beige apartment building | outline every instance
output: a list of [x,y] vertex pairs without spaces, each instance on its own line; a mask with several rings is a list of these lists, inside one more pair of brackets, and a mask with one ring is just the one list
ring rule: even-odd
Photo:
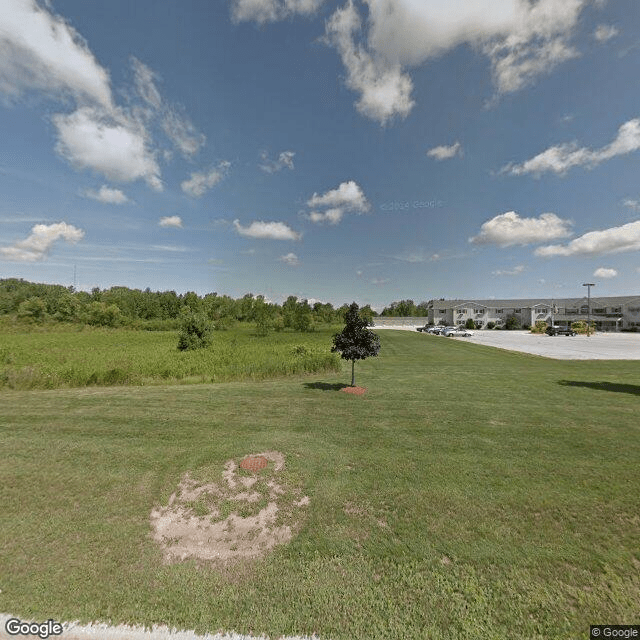
[[508,317],[514,315],[520,322],[521,326],[532,326],[538,321],[565,327],[576,321],[586,321],[589,315],[599,331],[617,331],[636,328],[640,332],[640,296],[606,297],[591,297],[590,302],[586,296],[581,298],[486,300],[431,300],[428,304],[428,319],[430,324],[455,325],[465,325],[470,317],[478,328],[485,328],[490,321],[499,326],[504,326]]

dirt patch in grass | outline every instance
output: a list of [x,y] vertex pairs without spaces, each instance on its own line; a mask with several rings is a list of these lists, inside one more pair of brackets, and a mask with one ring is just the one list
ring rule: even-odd
[[360,396],[365,394],[366,390],[367,389],[362,387],[356,386],[347,386],[349,387],[344,387],[340,390],[346,393],[350,393],[351,394]]
[[228,460],[218,472],[220,481],[206,482],[193,478],[187,471],[166,506],[154,508],[150,516],[154,539],[162,547],[166,561],[173,562],[192,558],[200,560],[225,562],[243,559],[253,559],[263,556],[277,545],[289,542],[300,528],[310,500],[295,487],[289,486],[283,478],[284,456],[275,450],[241,457],[242,460],[261,458],[267,460],[267,465],[258,471],[244,469],[234,460]]

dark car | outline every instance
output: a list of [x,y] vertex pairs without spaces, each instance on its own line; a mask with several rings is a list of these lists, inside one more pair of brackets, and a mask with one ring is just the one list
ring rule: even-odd
[[417,330],[419,332],[424,332],[428,331],[429,327],[429,325],[426,325],[422,327],[417,327],[416,331]]
[[557,335],[573,336],[577,335],[575,331],[569,328],[564,328],[556,326],[549,326],[546,330],[546,334],[550,336],[559,336]]

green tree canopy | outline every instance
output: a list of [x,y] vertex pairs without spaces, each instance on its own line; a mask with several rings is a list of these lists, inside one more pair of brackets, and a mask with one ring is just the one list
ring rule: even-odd
[[370,321],[360,315],[357,303],[353,302],[349,307],[345,315],[345,326],[341,332],[334,335],[333,340],[332,352],[340,352],[341,358],[352,362],[352,373],[351,386],[355,386],[355,361],[378,355],[380,347],[379,336],[369,329]]

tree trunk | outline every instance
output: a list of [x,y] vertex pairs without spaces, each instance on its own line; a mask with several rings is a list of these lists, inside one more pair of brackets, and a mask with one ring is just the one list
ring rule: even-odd
[[354,370],[355,360],[352,360],[352,374],[351,385],[352,387],[355,386],[355,372]]

